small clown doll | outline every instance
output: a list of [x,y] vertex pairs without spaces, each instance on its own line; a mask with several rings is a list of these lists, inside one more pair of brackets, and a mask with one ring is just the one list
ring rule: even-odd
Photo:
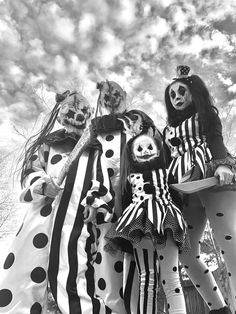
[[180,209],[176,206],[171,197],[168,187],[168,173],[165,167],[165,160],[161,136],[152,137],[148,134],[140,134],[130,139],[127,144],[123,154],[121,171],[121,187],[123,203],[123,212],[118,221],[117,225],[110,229],[106,235],[107,242],[106,250],[113,252],[117,248],[125,252],[133,252],[139,276],[139,309],[140,313],[153,313],[156,303],[157,276],[158,260],[160,264],[160,272],[164,290],[166,294],[169,309],[169,313],[186,313],[185,301],[179,279],[178,266],[178,250],[188,248],[188,243],[185,222]]

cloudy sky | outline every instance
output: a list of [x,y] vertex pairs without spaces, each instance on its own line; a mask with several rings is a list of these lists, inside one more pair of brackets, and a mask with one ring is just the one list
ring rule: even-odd
[[162,130],[165,123],[165,110],[163,104],[163,98],[165,87],[175,75],[175,69],[178,64],[189,64],[193,73],[198,74],[204,79],[215,98],[218,109],[219,108],[226,133],[226,140],[231,146],[236,128],[234,124],[236,84],[236,0],[230,0],[114,0],[57,0],[53,1],[41,0],[0,0],[0,142],[2,147],[8,148],[19,139],[18,132],[26,135],[31,132],[32,124],[53,106],[55,92],[62,92],[67,89],[80,89],[94,107],[98,94],[96,83],[104,79],[115,80],[128,92],[130,106],[141,108],[149,113]]

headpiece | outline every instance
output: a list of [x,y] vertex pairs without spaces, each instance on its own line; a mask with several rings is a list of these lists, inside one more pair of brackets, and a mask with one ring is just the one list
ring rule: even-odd
[[190,68],[190,67],[186,65],[178,65],[176,69],[176,71],[177,77],[172,79],[174,80],[183,79],[181,78],[185,79],[191,83],[192,83],[192,80],[190,74],[189,76]]

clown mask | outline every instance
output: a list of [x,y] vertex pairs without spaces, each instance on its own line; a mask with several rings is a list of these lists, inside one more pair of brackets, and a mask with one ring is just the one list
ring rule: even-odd
[[148,135],[141,135],[134,139],[134,140],[131,147],[132,155],[133,160],[138,163],[145,163],[153,161],[156,158],[160,156],[160,151],[154,139]]
[[169,96],[173,107],[177,110],[183,110],[186,108],[191,104],[192,100],[192,96],[189,89],[187,85],[181,82],[176,81],[176,82],[171,85],[169,89]]
[[97,84],[97,87],[100,91],[100,93],[98,101],[100,112],[101,115],[105,114],[116,113],[122,113],[125,111],[126,107],[126,93],[116,82],[110,81],[104,81]]
[[71,92],[73,93],[68,92],[64,100],[61,101],[61,103],[57,118],[58,122],[70,133],[75,133],[79,135],[81,135],[86,127],[87,122],[89,119],[92,113],[92,109],[85,97],[83,97],[80,93],[76,92]]

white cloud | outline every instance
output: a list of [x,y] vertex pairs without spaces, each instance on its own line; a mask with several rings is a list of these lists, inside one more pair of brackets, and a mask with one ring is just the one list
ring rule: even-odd
[[236,94],[236,84],[234,84],[228,88],[228,91],[231,93]]

